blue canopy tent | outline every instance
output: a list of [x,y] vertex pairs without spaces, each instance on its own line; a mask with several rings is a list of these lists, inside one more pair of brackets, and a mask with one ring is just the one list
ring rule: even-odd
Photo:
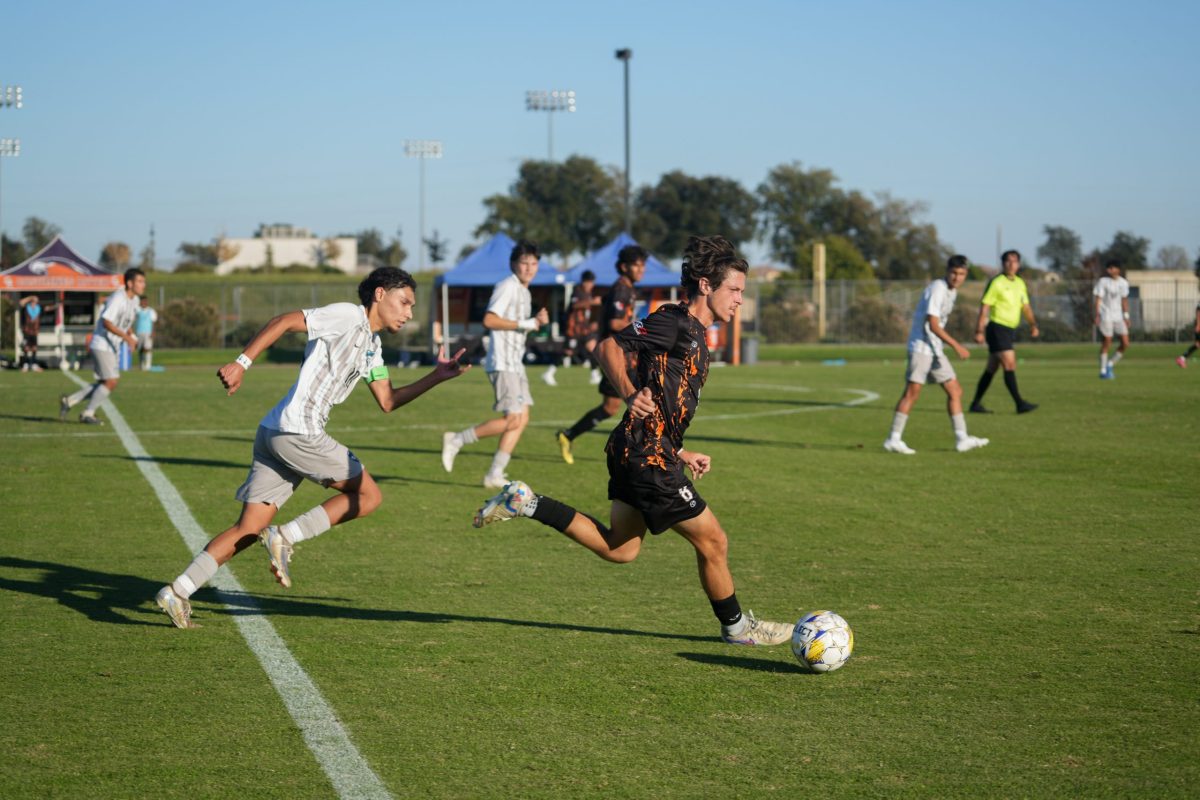
[[[638,244],[628,233],[623,232],[606,245],[595,251],[578,264],[565,273],[565,282],[572,285],[580,282],[580,277],[584,271],[590,270],[596,275],[596,286],[610,286],[617,281],[616,261],[619,252],[624,246]],[[671,270],[651,254],[647,259],[645,273],[638,286],[649,288],[679,287],[680,274]]]

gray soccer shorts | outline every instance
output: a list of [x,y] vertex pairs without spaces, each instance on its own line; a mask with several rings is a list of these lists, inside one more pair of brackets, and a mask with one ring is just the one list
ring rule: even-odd
[[140,350],[147,351],[153,351],[153,335],[149,333],[139,333],[137,336],[138,345]]
[[940,356],[936,356],[926,353],[915,353],[909,352],[906,374],[906,382],[921,384],[931,383],[943,384],[956,378],[956,374],[952,366],[944,353]]
[[1102,317],[1098,328],[1102,337],[1109,338],[1115,336],[1124,336],[1128,335],[1128,325],[1124,319],[1111,320],[1107,320]]
[[527,374],[523,370],[519,372],[498,371],[486,373],[493,387],[495,396],[494,410],[503,413],[520,413],[528,406],[533,405]]
[[93,349],[90,351],[93,362],[93,369],[97,379],[103,381],[119,379],[121,377],[119,368],[117,355],[115,353],[105,350],[104,351]]
[[253,461],[246,479],[235,495],[242,503],[269,503],[281,508],[303,480],[307,479],[326,487],[333,483],[357,477],[363,472],[363,466],[354,454],[327,434],[309,435],[287,433],[258,426],[253,451]]

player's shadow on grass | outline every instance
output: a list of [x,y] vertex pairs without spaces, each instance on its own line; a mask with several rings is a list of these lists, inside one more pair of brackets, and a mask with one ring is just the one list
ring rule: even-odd
[[0,419],[13,420],[17,421],[43,423],[53,423],[60,426],[63,422],[58,416],[40,416],[9,414],[0,414]]
[[809,443],[780,440],[769,440],[734,437],[711,436],[690,434],[686,437],[688,442],[704,442],[743,445],[758,447],[766,446],[788,449],[814,449],[838,451],[858,449],[855,444],[827,444]]
[[48,598],[97,622],[126,625],[148,625],[157,623],[142,619],[137,619],[121,612],[133,612],[139,615],[146,615],[145,603],[151,601],[162,584],[134,575],[104,572],[70,565],[0,556],[0,570],[26,570],[22,578],[10,578],[0,572],[0,589]]
[[134,462],[142,462],[169,465],[195,466],[209,468],[223,468],[236,469],[243,472],[247,469],[247,462],[237,462],[209,459],[173,457],[153,456],[146,457],[130,456],[89,455],[85,458],[119,459]]
[[842,402],[827,400],[799,400],[788,398],[773,399],[761,397],[747,398],[722,398],[706,396],[702,402],[706,405],[717,403],[724,403],[754,405],[770,404],[792,406],[823,407],[843,409],[852,409],[871,408],[870,404],[856,403],[852,405]]
[[679,652],[677,656],[692,661],[708,665],[734,667],[751,670],[783,674],[794,674],[798,673],[808,675],[816,674],[803,669],[794,661],[771,660],[741,656]]

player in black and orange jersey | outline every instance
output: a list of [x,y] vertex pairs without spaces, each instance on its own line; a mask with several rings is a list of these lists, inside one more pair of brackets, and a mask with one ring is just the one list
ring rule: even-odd
[[[752,612],[742,613],[727,562],[728,539],[715,515],[692,484],[711,469],[710,456],[683,448],[683,437],[696,411],[710,361],[704,333],[714,321],[728,322],[742,301],[747,264],[722,236],[690,237],[684,253],[682,283],[688,299],[683,303],[665,305],[646,318],[603,340],[598,347],[602,368],[629,408],[607,443],[610,509],[610,527],[549,496],[534,494],[526,484],[514,480],[479,510],[473,524],[478,527],[524,515],[554,528],[606,560],[624,564],[636,559],[648,529],[654,535],[671,528],[689,541],[696,551],[701,584],[721,625],[721,637],[730,644],[776,645],[790,640],[793,625],[754,619]],[[626,353],[639,356],[633,377],[626,370]]]
[[[619,276],[617,281],[611,288],[603,303],[600,323],[599,338],[603,339],[618,333],[627,328],[633,321],[637,298],[635,284],[643,277],[648,255],[644,249],[636,245],[628,245],[619,250],[616,266]],[[599,392],[605,397],[601,404],[585,413],[571,428],[555,432],[562,457],[566,463],[573,464],[572,442],[621,410],[623,400],[614,384],[606,377],[599,383]]]

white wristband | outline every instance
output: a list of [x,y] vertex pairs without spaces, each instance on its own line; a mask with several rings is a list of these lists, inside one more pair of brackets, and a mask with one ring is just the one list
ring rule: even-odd
[[243,353],[237,356],[236,362],[243,367],[243,369],[247,370],[252,366],[253,361]]
[[536,318],[530,318],[518,321],[517,325],[519,330],[530,331],[537,329],[538,325]]
[[1129,320],[1130,316],[1129,312],[1123,312],[1123,317],[1125,320]]

